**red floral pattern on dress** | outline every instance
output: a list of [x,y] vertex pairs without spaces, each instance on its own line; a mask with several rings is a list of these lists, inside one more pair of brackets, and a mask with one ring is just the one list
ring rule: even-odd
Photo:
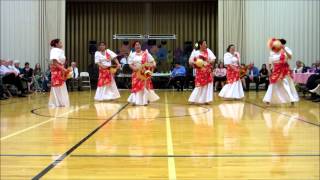
[[290,69],[289,65],[285,60],[285,53],[283,52],[281,52],[280,59],[280,63],[274,63],[274,65],[272,73],[270,76],[269,80],[271,84],[273,84],[279,81],[279,80],[283,80],[286,76],[291,76],[292,78],[292,71]]
[[99,67],[99,76],[97,86],[100,87],[106,86],[110,86],[112,78],[112,75],[109,68],[105,68]]
[[63,70],[61,67],[59,67],[56,65],[51,64],[50,66],[51,76],[51,86],[53,87],[57,87],[62,86],[65,81],[65,78]]
[[[112,77],[112,73],[110,72],[110,68],[103,68],[99,66],[99,74],[98,81],[97,85],[98,87],[109,86],[111,85]],[[110,60],[111,57],[109,53],[106,50],[106,61]]]
[[[132,75],[132,85],[131,92],[134,93],[138,92],[144,89],[145,88],[149,90],[149,89],[153,89],[153,85],[151,79],[151,78],[144,80],[138,78],[138,73],[142,73],[139,71],[137,72],[133,72]],[[142,65],[147,63],[147,54],[146,50],[142,55],[141,65]]]
[[[213,82],[213,74],[212,65],[209,63],[208,54],[207,50],[206,50],[201,53],[198,58],[202,59],[204,61],[208,63],[203,67],[201,68],[194,66],[196,69],[195,82],[195,86],[198,87],[206,86],[208,84]],[[196,57],[195,60],[197,59]]]
[[240,80],[240,76],[239,67],[234,66],[232,67],[233,66],[229,64],[228,66],[227,64],[227,82],[228,84],[232,84],[232,83],[237,81]]

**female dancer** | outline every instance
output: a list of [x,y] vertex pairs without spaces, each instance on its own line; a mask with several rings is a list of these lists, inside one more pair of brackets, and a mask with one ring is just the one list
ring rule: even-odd
[[150,102],[151,102],[155,101],[159,99],[159,96],[155,94],[152,83],[150,74],[152,70],[152,69],[156,67],[156,63],[154,59],[149,53],[147,50],[143,51],[141,49],[141,45],[139,41],[137,41],[132,44],[135,50],[135,51],[130,54],[128,58],[128,63],[133,72],[132,75],[132,85],[131,94],[128,99],[128,102],[132,103],[134,105],[146,105]]
[[269,60],[269,64],[272,64],[273,68],[271,75],[269,78],[270,84],[266,93],[262,101],[269,105],[270,103],[277,104],[283,103],[287,103],[291,102],[292,105],[299,101],[299,97],[295,88],[291,75],[292,72],[287,61],[292,58],[292,52],[289,48],[284,46],[286,42],[284,39],[279,40],[274,38],[269,40],[268,45],[271,50]]
[[[117,55],[112,51],[108,49],[106,49],[106,46],[104,42],[100,42],[99,47],[99,51],[95,51],[95,62],[99,67],[99,75],[96,93],[94,99],[98,101],[109,100],[120,98],[120,94],[117,88],[113,75],[113,70],[112,68],[116,69],[120,68],[120,65],[117,59],[116,60]],[[115,62],[113,66],[112,61]]]
[[49,107],[66,107],[70,106],[68,93],[65,81],[67,76],[69,72],[68,70],[64,68],[65,60],[66,58],[63,50],[62,49],[63,45],[60,39],[53,39],[50,44],[52,48],[50,52],[50,60],[51,82],[51,92],[50,90],[49,104],[48,102]]
[[194,50],[191,55],[189,59],[189,64],[195,68],[196,70],[195,84],[195,88],[191,94],[189,98],[189,102],[193,103],[202,104],[209,104],[213,99],[213,72],[212,65],[214,62],[216,58],[212,51],[208,48],[205,40],[200,40],[196,45],[198,50]]
[[237,51],[236,53],[235,46],[232,44],[228,46],[227,51],[224,55],[224,63],[227,67],[227,83],[222,89],[219,94],[220,97],[227,98],[236,99],[240,99],[244,97],[244,94],[242,84],[239,75],[239,71],[240,55]]

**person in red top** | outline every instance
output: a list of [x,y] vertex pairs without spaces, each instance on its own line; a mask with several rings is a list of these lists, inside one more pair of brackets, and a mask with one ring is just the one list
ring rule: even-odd
[[64,66],[66,59],[64,52],[62,49],[63,45],[60,39],[53,39],[50,44],[52,48],[50,52],[50,60],[51,66],[50,64],[51,78],[51,88],[49,100],[49,104],[48,102],[49,107],[66,107],[70,106],[68,93],[65,81],[66,81],[66,77],[69,72],[68,70],[64,68]]
[[95,51],[95,63],[98,65],[99,69],[99,74],[96,93],[94,99],[97,101],[109,100],[113,100],[119,98],[120,98],[120,94],[118,90],[114,79],[114,75],[112,71],[117,69],[121,67],[117,59],[117,54],[116,54],[112,51],[108,49],[106,49],[106,45],[104,42],[100,42],[99,47],[99,51]]
[[189,102],[191,103],[204,104],[208,104],[213,101],[213,68],[212,64],[213,64],[216,58],[212,51],[208,48],[207,49],[207,44],[205,40],[200,40],[196,45],[196,49],[192,52],[190,57],[189,60],[189,64],[194,67],[196,72],[195,79],[195,88],[191,94],[189,98]]
[[131,52],[128,58],[128,63],[133,72],[132,75],[132,83],[131,94],[128,99],[128,103],[129,102],[134,105],[146,105],[148,104],[159,99],[159,96],[155,94],[154,90],[153,89],[153,85],[151,79],[152,72],[155,67],[156,67],[156,63],[154,59],[147,50],[143,51],[141,48],[141,45],[139,41],[137,41],[133,43],[133,47],[135,48],[135,52]]
[[224,55],[224,63],[227,67],[227,83],[222,89],[219,94],[220,97],[227,99],[240,99],[244,97],[244,94],[242,84],[240,77],[240,65],[239,67],[240,61],[240,53],[236,52],[235,45],[232,44],[228,46],[227,51]]
[[269,48],[271,49],[270,54],[269,60],[269,64],[272,64],[273,68],[272,72],[269,78],[270,84],[266,93],[262,101],[270,105],[270,103],[274,104],[287,103],[291,102],[292,105],[299,101],[299,97],[295,88],[295,86],[291,76],[292,76],[292,72],[287,61],[292,58],[292,50],[285,46],[286,42],[284,39],[278,39],[272,38],[268,43]]

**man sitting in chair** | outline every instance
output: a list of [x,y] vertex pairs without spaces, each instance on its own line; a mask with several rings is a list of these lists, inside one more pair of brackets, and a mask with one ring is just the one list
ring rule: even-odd
[[171,73],[169,84],[169,85],[173,84],[173,85],[177,91],[183,91],[184,84],[186,75],[186,68],[183,66],[179,64],[181,63],[177,62],[175,63],[175,67]]
[[77,89],[80,90],[79,79],[79,73],[76,62],[72,62],[71,64],[72,74],[71,78],[67,80],[68,87],[69,87],[72,92],[75,87],[79,88]]

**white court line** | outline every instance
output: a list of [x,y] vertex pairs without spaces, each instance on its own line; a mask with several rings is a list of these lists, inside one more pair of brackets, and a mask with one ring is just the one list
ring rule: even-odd
[[[166,126],[167,144],[167,152],[168,156],[172,156],[174,155],[173,148],[172,138],[171,129],[169,113],[168,103],[167,96],[167,91],[165,94],[165,106],[166,122]],[[168,157],[168,176],[169,180],[176,180],[176,175],[175,162],[174,157]]]
[[[37,124],[33,125],[29,127],[18,131],[3,137],[1,137],[0,141],[1,141],[5,140],[9,138],[25,132],[38,127],[51,121],[55,120],[57,118],[53,117],[55,118],[50,118],[50,119]],[[83,105],[83,106],[78,107],[71,110],[60,115],[62,116],[68,114],[72,112],[75,112],[82,108],[87,107],[87,105]]]

